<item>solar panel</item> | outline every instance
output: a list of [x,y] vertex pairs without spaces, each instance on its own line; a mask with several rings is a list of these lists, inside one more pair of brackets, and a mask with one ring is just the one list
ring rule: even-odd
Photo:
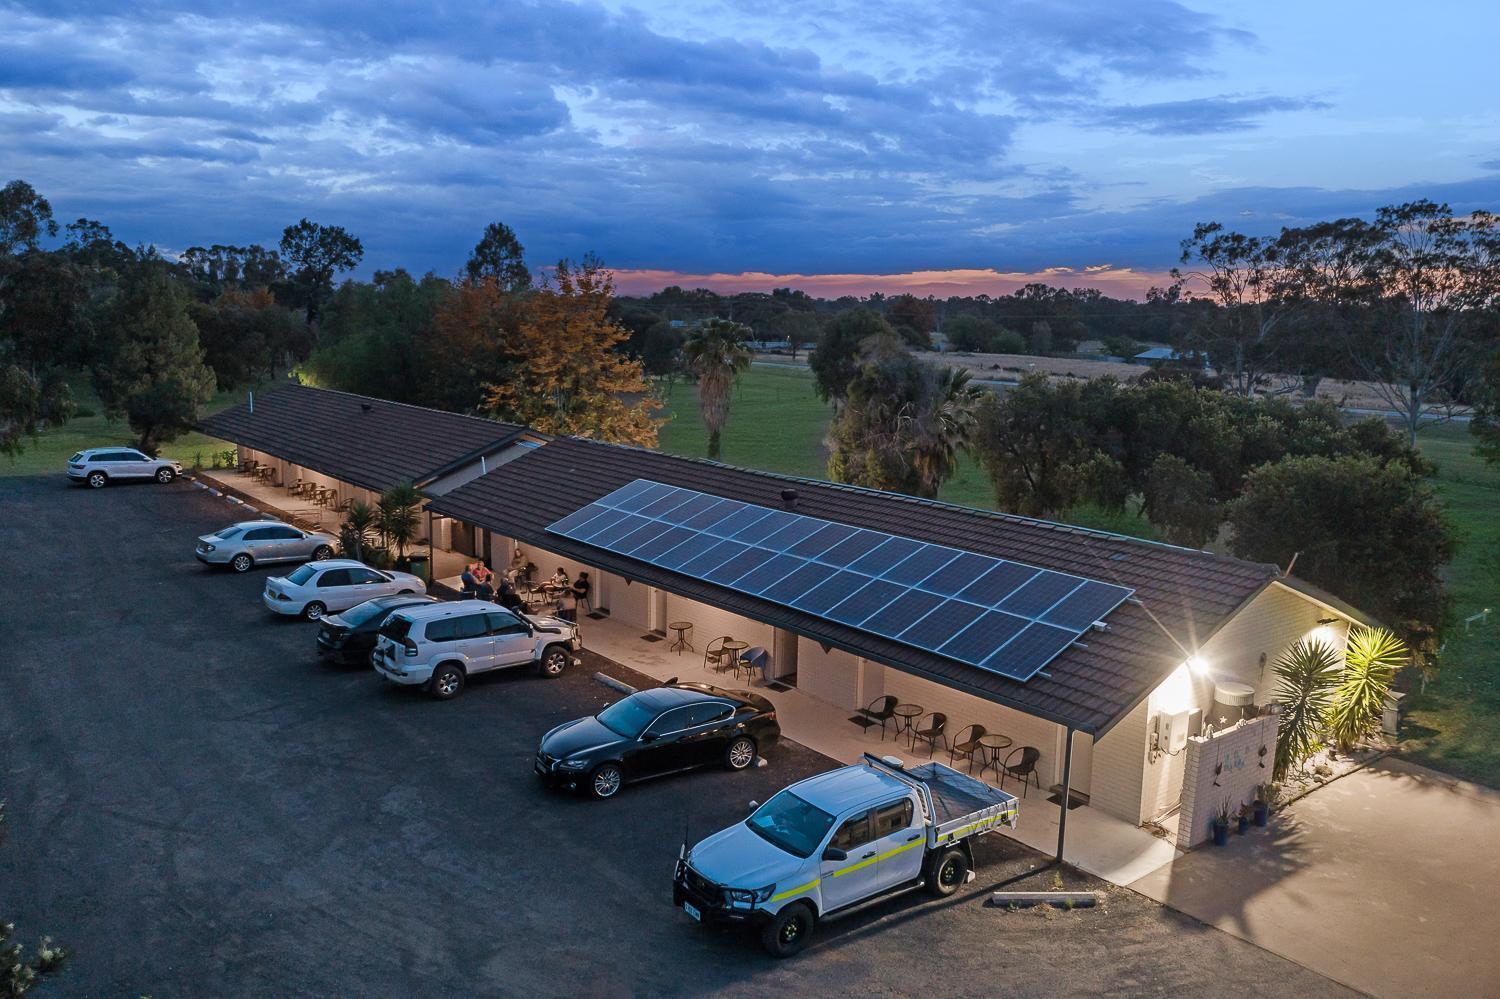
[[1132,594],[1127,588],[988,556],[644,480],[636,480],[549,525],[548,531],[947,657],[1021,681],[1031,677]]

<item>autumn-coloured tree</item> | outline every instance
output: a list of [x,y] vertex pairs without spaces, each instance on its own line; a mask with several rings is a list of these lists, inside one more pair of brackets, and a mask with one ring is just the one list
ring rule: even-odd
[[438,304],[431,321],[418,336],[427,371],[424,403],[456,411],[469,411],[485,397],[489,386],[509,381],[518,348],[519,326],[527,311],[524,297],[508,292],[495,277],[487,276],[460,283]]
[[486,387],[485,408],[496,417],[526,425],[545,433],[582,436],[610,442],[655,446],[660,422],[651,415],[659,407],[640,362],[616,350],[630,334],[606,315],[613,295],[613,275],[591,256],[579,263],[559,262],[552,280],[527,300],[526,311],[516,333],[510,376]]

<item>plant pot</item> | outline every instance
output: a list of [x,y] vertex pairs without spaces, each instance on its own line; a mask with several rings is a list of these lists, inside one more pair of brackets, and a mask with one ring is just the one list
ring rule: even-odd
[[1269,810],[1269,805],[1265,802],[1258,801],[1254,803],[1254,822],[1257,827],[1264,828],[1268,826]]
[[1213,841],[1216,846],[1223,846],[1227,845],[1228,835],[1228,824],[1216,821],[1212,823],[1212,831]]
[[1246,816],[1240,816],[1237,820],[1237,833],[1241,835],[1245,834],[1247,832],[1250,825],[1250,819]]

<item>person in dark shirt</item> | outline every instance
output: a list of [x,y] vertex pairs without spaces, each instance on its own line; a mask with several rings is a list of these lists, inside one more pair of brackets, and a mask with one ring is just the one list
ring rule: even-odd
[[591,594],[591,582],[587,571],[580,571],[577,579],[573,582],[571,587],[572,595],[576,602],[575,606],[589,600],[589,606],[592,611]]

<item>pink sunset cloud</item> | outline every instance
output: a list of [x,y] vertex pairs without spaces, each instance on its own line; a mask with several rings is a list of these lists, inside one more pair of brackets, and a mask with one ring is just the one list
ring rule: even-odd
[[615,269],[616,291],[626,295],[646,295],[673,284],[686,288],[707,288],[720,293],[769,292],[776,288],[793,287],[815,297],[836,298],[845,295],[866,296],[877,291],[890,296],[904,293],[941,298],[985,294],[995,297],[1007,295],[1031,282],[1074,289],[1094,287],[1110,297],[1141,300],[1150,286],[1166,286],[1171,280],[1169,272],[1140,270],[1104,264],[1079,267],[1053,267],[1033,272],[1003,272],[991,268],[927,270],[887,274],[776,274],[754,271],[734,273],[693,273],[659,269]]

